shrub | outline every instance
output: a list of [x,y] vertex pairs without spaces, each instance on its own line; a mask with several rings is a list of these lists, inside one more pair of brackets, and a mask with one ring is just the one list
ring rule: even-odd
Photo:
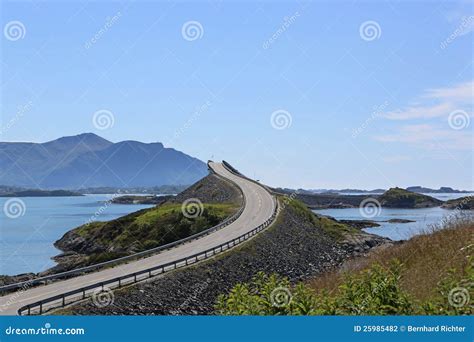
[[[389,268],[384,267],[379,264],[375,264],[358,274],[347,275],[334,293],[330,293],[326,290],[316,292],[308,285],[301,283],[292,288],[288,279],[273,274],[269,276],[259,272],[250,283],[238,284],[226,295],[220,295],[217,300],[216,309],[218,314],[229,315],[399,315],[422,314],[436,314],[449,315],[472,314],[473,310],[468,298],[472,295],[474,280],[474,268],[472,262],[469,263],[467,272],[468,276],[463,287],[451,276],[457,271],[453,270],[439,285],[438,290],[439,295],[430,300],[419,302],[407,294],[400,286],[401,273],[404,266],[394,259]],[[458,303],[453,305],[452,290],[460,288],[462,297],[453,298]]]

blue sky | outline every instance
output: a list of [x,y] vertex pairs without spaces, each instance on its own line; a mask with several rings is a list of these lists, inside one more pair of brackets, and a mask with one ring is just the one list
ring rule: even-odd
[[473,189],[473,45],[474,11],[471,2],[402,1],[368,2],[355,1],[307,2],[194,1],[190,2],[139,1],[6,2],[2,0],[1,11],[1,141],[47,141],[63,136],[92,131],[114,142],[123,140],[158,141],[202,159],[226,159],[243,172],[274,186],[314,188],[367,188],[420,185],[433,187],[446,186]]

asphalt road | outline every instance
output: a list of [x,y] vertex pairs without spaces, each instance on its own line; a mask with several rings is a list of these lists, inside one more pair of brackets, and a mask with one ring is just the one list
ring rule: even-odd
[[211,168],[218,174],[237,183],[242,190],[246,200],[246,205],[243,212],[239,218],[229,225],[215,232],[201,238],[149,257],[111,268],[80,276],[29,289],[21,292],[14,292],[0,297],[0,315],[16,315],[19,308],[25,305],[102,281],[124,275],[183,258],[208,249],[237,237],[250,231],[270,218],[274,210],[275,202],[271,194],[262,186],[231,173],[220,163],[210,162]]

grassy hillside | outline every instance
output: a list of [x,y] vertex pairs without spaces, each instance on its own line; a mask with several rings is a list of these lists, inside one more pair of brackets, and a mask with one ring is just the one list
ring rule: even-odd
[[378,198],[378,199],[383,207],[396,208],[420,208],[440,206],[443,202],[439,200],[429,196],[412,192],[396,187],[388,190]]
[[216,308],[219,313],[237,315],[253,314],[260,315],[346,315],[455,314],[474,314],[472,298],[474,298],[474,258],[472,254],[474,243],[474,222],[461,220],[447,223],[439,230],[413,238],[405,243],[374,251],[367,257],[355,259],[344,266],[345,273],[338,272],[330,273],[306,283],[300,283],[294,286],[285,278],[275,275],[258,274],[250,283],[237,284],[230,292],[219,297]]
[[194,218],[189,218],[184,215],[180,204],[167,203],[151,209],[144,210],[107,222],[93,222],[79,227],[67,233],[56,245],[64,251],[72,251],[87,255],[87,263],[90,264],[149,249],[181,239],[197,233],[216,225],[237,211],[237,207],[233,204],[204,204],[200,215]]
[[[212,227],[233,214],[240,208],[242,201],[242,196],[234,186],[211,173],[185,190],[175,197],[171,198],[155,207],[141,210],[107,222],[100,222],[94,221],[71,230],[55,243],[55,246],[65,253],[54,258],[59,263],[50,272],[59,272],[77,267],[96,263],[143,251],[182,239]],[[199,215],[195,217],[185,216],[182,209],[182,203],[189,200],[193,203],[202,203],[202,207],[196,206]]]
[[304,203],[298,200],[294,199],[289,200],[289,197],[279,196],[279,200],[286,206],[291,206],[293,210],[301,216],[306,218],[316,226],[320,227],[324,231],[331,237],[337,240],[341,240],[349,234],[358,232],[358,230],[346,224],[337,221],[328,217],[321,216],[313,213]]

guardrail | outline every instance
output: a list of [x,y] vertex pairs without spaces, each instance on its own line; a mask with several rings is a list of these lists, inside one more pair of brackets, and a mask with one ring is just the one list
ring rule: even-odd
[[245,197],[237,184],[231,180],[226,179],[217,174],[215,175],[229,182],[233,183],[241,193],[243,201],[241,208],[233,215],[217,225],[201,232],[190,236],[161,246],[137,253],[108,261],[72,270],[54,274],[33,279],[0,287],[0,293],[11,291],[16,289],[29,288],[36,285],[45,284],[49,281],[68,278],[103,268],[112,266],[148,256],[173,248],[184,243],[189,242],[204,236],[210,234],[227,226],[239,218],[245,207]]
[[[56,302],[57,306],[51,306],[46,309],[62,307],[73,302],[84,299],[89,295],[92,290],[104,291],[106,285],[116,285],[107,287],[110,289],[118,288],[138,282],[176,269],[190,265],[209,258],[230,249],[252,237],[270,225],[277,215],[277,207],[274,212],[270,218],[262,224],[250,231],[240,236],[229,241],[213,247],[199,253],[167,263],[136,272],[84,287],[68,292],[42,300],[23,306],[18,310],[18,314],[21,315],[26,312],[30,316],[33,312],[33,308],[38,308],[38,314],[42,314],[46,307],[45,305],[50,303],[53,304]],[[76,296],[75,299],[70,297]]]
[[176,269],[190,265],[209,258],[228,250],[249,239],[267,227],[272,224],[278,214],[278,201],[275,201],[274,211],[269,219],[260,225],[248,232],[226,242],[213,247],[201,252],[170,262],[111,279],[80,288],[29,304],[21,307],[18,311],[19,316],[25,314],[29,315],[34,314],[41,314],[46,310],[65,306],[76,301],[85,299],[89,296],[104,291],[106,286],[109,289],[114,289],[136,283]]
[[222,163],[225,168],[230,172],[235,174],[249,181],[259,185],[265,188],[269,193],[273,194],[276,192],[275,191],[266,185],[259,182],[246,176],[241,173],[231,165],[227,162],[224,160],[223,159]]

